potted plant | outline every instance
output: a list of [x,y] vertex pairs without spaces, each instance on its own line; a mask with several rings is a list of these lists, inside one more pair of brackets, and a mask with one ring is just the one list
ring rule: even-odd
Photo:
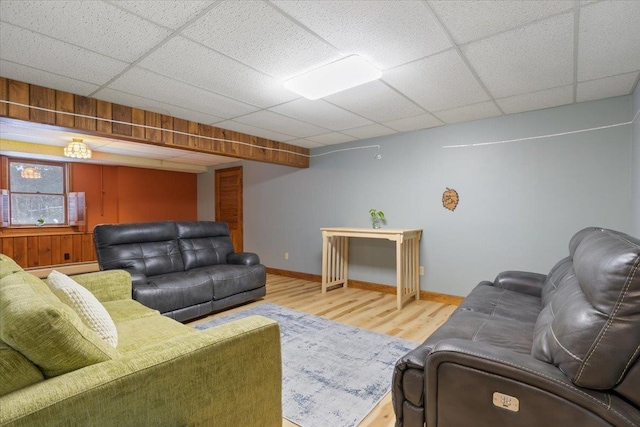
[[374,229],[379,229],[381,225],[381,220],[385,220],[385,216],[383,211],[374,209],[370,209],[369,212],[373,222],[373,225],[372,223]]

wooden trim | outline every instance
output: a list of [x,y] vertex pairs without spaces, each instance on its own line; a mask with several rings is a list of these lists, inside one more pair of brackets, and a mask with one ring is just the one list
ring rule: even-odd
[[[459,305],[464,299],[464,297],[453,295],[421,290],[420,293],[420,299],[451,305]],[[349,279],[348,282],[348,287],[359,289],[374,291],[382,293],[396,295],[397,291],[396,286],[385,285]],[[305,280],[315,282],[322,282],[322,276],[313,274],[284,270],[267,267],[267,273],[287,277]]]
[[[157,113],[129,107],[9,79],[1,78],[0,83],[0,123],[27,122],[42,128],[74,132],[80,131],[85,134],[109,138],[116,138],[132,142],[150,144],[230,157],[277,164],[301,168],[309,168],[309,149],[203,124],[162,115]],[[219,138],[233,141],[218,141],[209,138]],[[45,108],[52,111],[46,111],[32,107]],[[276,150],[266,150],[267,146]]]
[[465,297],[454,295],[440,293],[428,291],[420,290],[420,299],[421,299],[452,305],[460,305],[465,298]]
[[305,280],[308,281],[321,283],[322,279],[321,275],[316,275],[307,273],[284,270],[267,267],[267,273],[287,277]]

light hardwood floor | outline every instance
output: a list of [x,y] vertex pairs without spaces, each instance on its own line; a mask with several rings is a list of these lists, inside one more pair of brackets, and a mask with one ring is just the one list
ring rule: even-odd
[[[411,301],[399,312],[396,308],[396,296],[368,290],[349,288],[333,289],[322,296],[320,283],[269,274],[267,278],[267,296],[262,300],[204,318],[189,324],[194,325],[236,311],[243,310],[251,306],[269,302],[346,324],[398,337],[420,343],[445,321],[456,307],[430,301]],[[360,424],[359,427],[393,427],[395,420],[391,400],[391,393],[388,393]],[[296,427],[297,425],[283,418],[283,427]]]

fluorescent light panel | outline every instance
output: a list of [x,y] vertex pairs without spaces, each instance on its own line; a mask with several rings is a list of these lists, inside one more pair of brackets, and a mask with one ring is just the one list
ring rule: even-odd
[[312,100],[318,99],[378,79],[382,76],[382,72],[360,57],[356,55],[352,55],[347,57],[313,70],[287,80],[284,82],[284,86],[288,89],[305,97]]

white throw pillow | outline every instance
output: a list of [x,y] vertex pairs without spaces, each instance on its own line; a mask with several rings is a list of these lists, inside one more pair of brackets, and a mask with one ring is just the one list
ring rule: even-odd
[[94,331],[104,340],[115,348],[118,342],[118,338],[116,326],[105,308],[89,290],[80,285],[67,275],[53,270],[48,277],[48,284],[54,294],[64,303],[74,309],[85,325]]

